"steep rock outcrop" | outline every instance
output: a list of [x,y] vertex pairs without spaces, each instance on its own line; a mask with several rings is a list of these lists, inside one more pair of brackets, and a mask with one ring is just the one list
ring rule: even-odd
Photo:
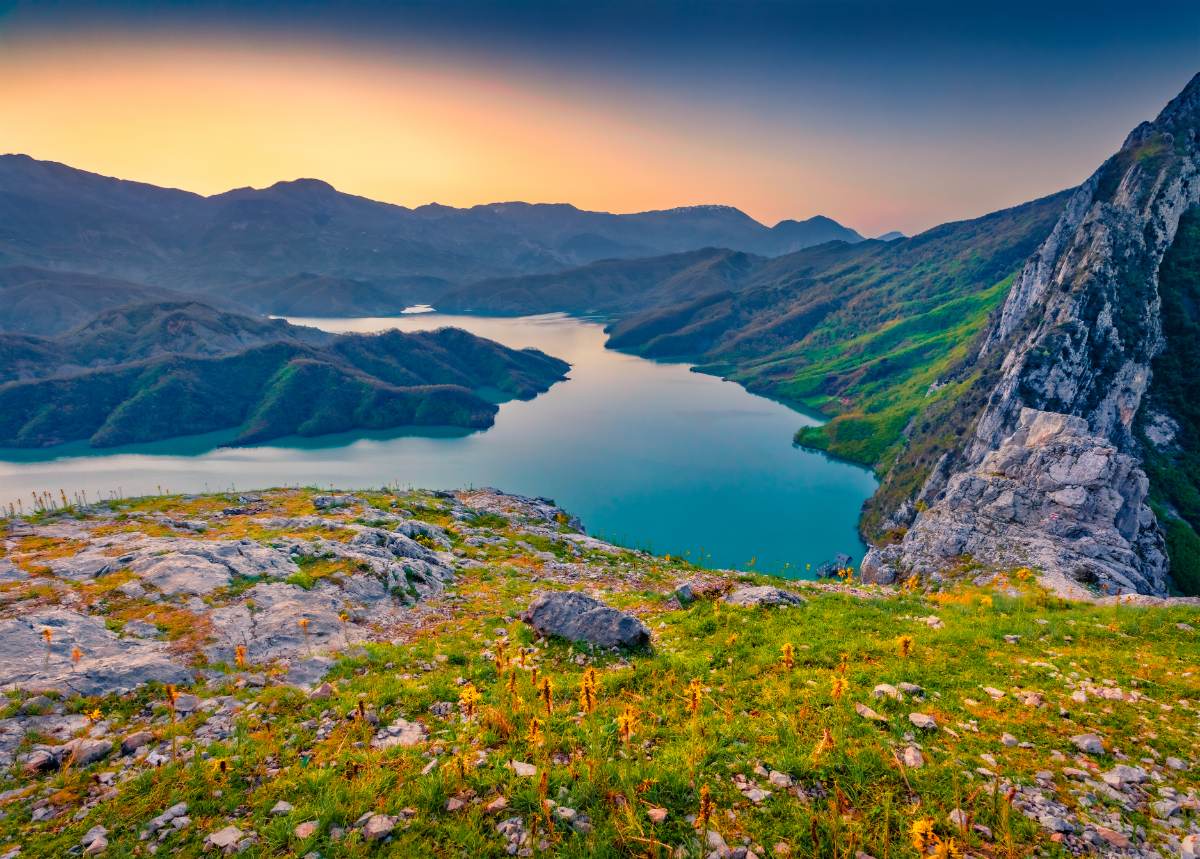
[[902,574],[931,572],[967,556],[989,565],[1034,565],[1062,590],[1084,584],[1106,592],[1166,593],[1168,565],[1160,529],[1147,503],[1148,488],[1132,426],[1150,382],[1151,362],[1163,347],[1157,272],[1185,211],[1200,202],[1200,78],[1198,74],[1152,123],[1143,123],[1129,135],[1123,147],[1077,190],[1052,232],[1022,270],[981,346],[981,362],[1003,353],[1000,375],[967,441],[934,469],[911,509],[915,517],[899,544],[872,549],[863,564],[865,578],[884,582]]

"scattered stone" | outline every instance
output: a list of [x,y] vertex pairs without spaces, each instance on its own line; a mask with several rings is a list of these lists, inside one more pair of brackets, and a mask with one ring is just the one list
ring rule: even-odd
[[1103,743],[1101,739],[1098,735],[1091,733],[1072,736],[1070,739],[1073,745],[1082,752],[1099,755],[1104,753]]
[[97,825],[90,828],[81,839],[80,844],[85,855],[98,855],[104,852],[108,847],[108,839],[107,841],[108,830],[102,825]]
[[285,816],[291,813],[294,809],[293,805],[283,800],[279,800],[270,810],[270,814],[273,816]]
[[900,691],[894,686],[885,683],[881,683],[876,685],[872,691],[872,697],[879,698],[890,698],[894,700],[902,700],[903,697]]
[[924,767],[924,758],[921,751],[916,747],[911,745],[905,747],[902,754],[902,761],[905,766],[914,769]]
[[916,727],[922,730],[936,730],[938,726],[935,719],[927,714],[918,712],[913,712],[909,714],[909,721]]
[[536,776],[538,771],[535,765],[510,759],[510,766],[518,777],[530,778]]
[[888,719],[864,704],[856,702],[855,707],[856,712],[863,718],[875,722],[883,724],[888,723]]
[[650,630],[635,616],[615,609],[585,594],[576,591],[547,592],[538,596],[521,618],[542,635],[555,635],[572,641],[589,643],[602,647],[640,647],[650,642]]
[[497,796],[484,806],[484,811],[488,813],[496,813],[508,807],[508,800],[503,796]]
[[142,730],[131,733],[122,739],[121,746],[121,754],[128,755],[132,754],[141,748],[154,742],[156,736],[150,731],[146,730]]
[[724,601],[731,605],[746,607],[761,607],[803,605],[805,601],[803,598],[789,591],[776,587],[765,585],[761,586],[739,586],[725,596]]
[[668,815],[668,811],[666,808],[658,807],[652,807],[648,809],[647,814],[648,818],[654,823],[659,824],[665,821]]
[[362,825],[363,838],[368,841],[378,841],[387,837],[395,829],[396,819],[388,815],[380,814],[371,814]]
[[244,837],[244,833],[234,825],[229,825],[208,835],[205,840],[205,846],[210,849],[218,849],[230,853]]
[[319,828],[319,821],[306,821],[299,824],[293,829],[293,836],[299,840],[306,840],[316,834]]
[[400,718],[376,734],[371,743],[373,748],[384,749],[395,747],[411,747],[425,742],[429,737],[424,725],[418,722],[412,722]]

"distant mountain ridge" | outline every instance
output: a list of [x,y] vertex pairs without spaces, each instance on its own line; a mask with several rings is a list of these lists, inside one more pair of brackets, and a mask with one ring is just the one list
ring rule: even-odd
[[[567,204],[494,203],[463,209],[433,204],[411,209],[340,192],[324,181],[309,179],[279,182],[264,189],[240,188],[210,196],[107,177],[22,155],[0,155],[0,266],[28,266],[102,276],[189,292],[211,293],[304,275],[365,283],[374,291],[363,299],[374,307],[383,297],[398,304],[433,301],[445,288],[491,278],[555,272],[604,259],[644,257],[721,247],[769,257],[833,239],[860,241],[860,234],[820,215],[805,221],[784,221],[770,228],[729,206],[695,206],[622,215],[582,210]],[[302,290],[293,290],[289,301],[308,301]]]

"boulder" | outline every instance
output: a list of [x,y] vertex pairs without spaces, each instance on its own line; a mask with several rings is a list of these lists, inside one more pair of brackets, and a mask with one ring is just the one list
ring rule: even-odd
[[586,594],[568,591],[544,593],[537,597],[522,618],[540,634],[557,636],[576,642],[584,642],[603,647],[636,647],[649,644],[650,630],[635,616],[617,610]]
[[764,586],[740,586],[727,595],[723,600],[728,604],[745,607],[802,605],[805,601],[802,597],[777,587],[762,585]]

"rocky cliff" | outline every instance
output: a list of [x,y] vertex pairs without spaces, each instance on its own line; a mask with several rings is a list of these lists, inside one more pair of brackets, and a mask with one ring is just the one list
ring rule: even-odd
[[1150,383],[1152,362],[1164,347],[1157,273],[1185,212],[1200,202],[1200,74],[1155,120],[1136,127],[1119,150],[1074,194],[1050,235],[1026,264],[978,349],[978,364],[999,363],[999,373],[984,375],[992,386],[970,432],[957,450],[944,454],[913,502],[895,514],[895,525],[908,527],[899,543],[873,549],[864,561],[864,576],[881,582],[912,573],[929,573],[970,560],[989,564],[1030,565],[1062,591],[1085,586],[1111,592],[1165,593],[1169,587],[1169,566],[1160,527],[1147,502],[1149,489],[1133,427]]

